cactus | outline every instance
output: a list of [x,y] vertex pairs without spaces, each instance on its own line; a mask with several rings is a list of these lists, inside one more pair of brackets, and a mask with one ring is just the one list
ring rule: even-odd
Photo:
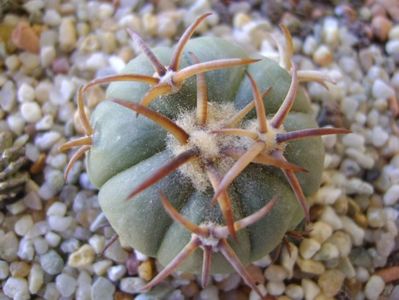
[[[251,288],[262,295],[244,266],[266,255],[279,244],[287,231],[294,229],[303,218],[309,221],[309,210],[305,196],[313,193],[319,188],[324,156],[320,135],[348,133],[347,129],[317,128],[308,97],[298,83],[313,80],[323,84],[330,79],[317,71],[298,71],[292,61],[292,44],[289,32],[282,26],[285,42],[277,41],[280,53],[280,64],[263,57],[251,58],[238,46],[216,37],[202,37],[189,40],[196,28],[210,14],[205,14],[197,19],[183,34],[174,49],[159,47],[151,50],[135,32],[128,31],[143,53],[128,64],[122,74],[97,79],[80,88],[78,95],[78,110],[86,135],[62,145],[61,150],[79,147],[66,167],[66,175],[73,163],[85,154],[88,173],[92,182],[100,189],[99,198],[102,209],[124,245],[130,246],[157,259],[165,267],[143,290],[150,289],[177,269],[202,274],[202,283],[206,286],[210,274],[236,271]],[[84,94],[92,85],[110,83],[107,92],[107,100],[98,104],[89,121],[84,109]]]

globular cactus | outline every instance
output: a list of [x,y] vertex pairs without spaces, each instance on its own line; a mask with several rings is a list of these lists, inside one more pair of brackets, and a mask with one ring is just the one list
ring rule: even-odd
[[[266,255],[279,244],[287,231],[294,229],[304,217],[309,221],[309,212],[305,196],[316,191],[320,184],[324,154],[320,135],[346,133],[345,129],[317,128],[308,97],[298,85],[302,81],[315,80],[323,84],[328,78],[316,71],[297,71],[291,61],[292,46],[289,32],[283,27],[285,43],[279,42],[280,64],[263,57],[251,58],[239,47],[219,38],[206,37],[189,40],[196,28],[210,14],[205,14],[197,19],[184,33],[174,49],[162,48],[149,49],[137,33],[129,32],[144,53],[129,63],[122,74],[94,80],[79,90],[78,109],[87,136],[65,143],[63,150],[80,146],[68,165],[66,171],[86,152],[87,169],[91,180],[100,190],[99,199],[102,209],[124,245],[128,245],[158,260],[165,267],[144,289],[151,288],[177,269],[201,274],[205,286],[210,274],[237,271],[248,285],[262,295],[244,266]],[[92,86],[111,82],[107,92],[107,100],[98,105],[89,120],[84,111],[84,92]]]

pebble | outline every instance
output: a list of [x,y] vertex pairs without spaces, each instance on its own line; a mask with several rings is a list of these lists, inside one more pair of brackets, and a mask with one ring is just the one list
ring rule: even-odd
[[66,217],[62,217],[54,215],[47,217],[47,220],[51,230],[58,232],[63,232],[69,228],[72,224],[74,221],[75,220],[71,217],[70,216]]
[[40,61],[42,68],[46,68],[50,66],[54,61],[56,57],[56,49],[52,46],[45,46],[41,48],[40,53]]
[[48,25],[52,26],[56,26],[60,25],[61,21],[61,17],[57,10],[51,9],[46,9],[43,18],[43,22]]
[[375,99],[380,99],[378,98],[387,99],[395,96],[395,92],[394,89],[382,80],[380,79],[378,79],[374,81],[372,88],[372,94]]
[[285,289],[285,285],[284,282],[280,281],[269,281],[266,286],[266,288],[269,294],[275,296],[277,296],[282,295]]
[[0,235],[0,258],[4,260],[9,262],[14,261],[17,257],[16,252],[17,254],[19,244],[18,240],[14,232],[10,231],[3,236]]
[[298,300],[303,299],[304,295],[303,287],[297,284],[290,284],[286,286],[285,293],[290,299],[294,300]]
[[29,293],[28,284],[26,279],[20,278],[9,277],[5,283],[3,287],[3,291],[5,295],[11,298],[15,299],[19,299],[21,300],[30,298]]
[[386,52],[391,55],[398,55],[399,53],[399,40],[391,40],[386,43],[385,48]]
[[384,16],[377,15],[372,19],[371,26],[374,34],[379,40],[383,42],[387,40],[388,36],[389,33],[392,27],[392,23],[389,19]]
[[124,263],[128,258],[128,252],[122,248],[119,241],[117,241],[111,244],[107,249],[104,254],[104,256],[118,263]]
[[313,300],[320,292],[320,288],[315,282],[310,279],[308,279],[304,278],[303,280],[302,278],[301,284],[304,292],[305,300]]
[[35,92],[33,88],[33,87],[26,83],[23,83],[18,89],[17,93],[17,97],[18,101],[22,103],[25,102],[30,102],[34,100],[35,96]]
[[24,277],[28,276],[28,275],[30,271],[30,265],[27,263],[23,261],[15,261],[11,263],[9,269],[12,277],[20,277],[24,278]]
[[135,294],[139,292],[145,285],[145,281],[143,279],[136,277],[126,277],[120,280],[120,289],[124,292],[131,294]]
[[339,251],[335,245],[331,243],[327,242],[324,242],[319,251],[317,252],[313,258],[316,260],[324,261],[328,261],[333,259],[339,257]]
[[385,225],[386,219],[385,213],[383,209],[381,208],[373,207],[369,207],[367,211],[367,215],[368,225],[374,228],[380,228]]
[[332,53],[328,46],[324,45],[320,45],[315,51],[313,54],[313,60],[318,64],[321,66],[327,66],[331,64],[334,58]]
[[154,271],[153,264],[151,260],[146,260],[139,265],[138,270],[139,277],[147,281],[149,281],[153,278],[154,274]]
[[64,262],[60,255],[55,251],[54,250],[50,250],[49,252],[45,254],[40,257],[40,263],[43,270],[47,273],[51,275],[55,275],[60,273],[64,267]]
[[17,235],[22,236],[26,235],[28,231],[32,228],[33,224],[33,221],[31,216],[29,215],[24,215],[16,222],[14,226],[14,230]]
[[309,259],[320,249],[321,245],[317,240],[310,238],[306,238],[302,240],[302,241],[299,248],[299,251],[302,257],[306,259]]
[[53,247],[54,247],[58,246],[61,240],[61,237],[57,234],[51,231],[45,234],[45,238],[49,245]]
[[265,278],[270,281],[277,282],[283,281],[283,280],[287,278],[288,273],[282,266],[276,265],[271,265],[265,270],[264,274]]
[[[113,296],[115,292],[115,285],[113,284],[107,279],[103,277],[98,277],[94,282],[91,288],[91,297],[92,299],[96,299],[113,300]],[[122,288],[122,283],[123,279],[121,282],[121,290]],[[127,282],[128,283],[123,283],[125,284],[129,283]]]
[[323,211],[319,219],[319,220],[324,222],[332,227],[333,230],[338,230],[342,228],[342,223],[339,217],[335,211],[331,206],[325,206]]
[[112,261],[108,260],[102,260],[95,262],[92,266],[93,270],[96,275],[100,276],[104,275],[107,271],[112,265],[113,264]]
[[75,278],[67,274],[63,273],[60,273],[56,278],[56,285],[57,289],[63,297],[69,297],[73,295],[76,289],[77,283]]
[[219,298],[218,294],[218,290],[216,286],[213,286],[209,285],[209,286],[202,290],[199,295],[199,299],[202,300],[218,300]]
[[399,200],[399,184],[394,184],[386,191],[383,197],[384,204],[390,206],[392,206],[396,204]]
[[326,241],[336,246],[338,250],[341,257],[345,257],[349,255],[352,247],[352,244],[350,236],[346,233],[342,231],[337,231],[333,233],[333,235]]
[[292,243],[289,243],[290,251],[285,247],[283,249],[281,256],[281,264],[288,272],[288,278],[292,278],[294,272],[294,268],[298,255],[299,252],[297,246]]
[[93,249],[90,245],[86,244],[85,244],[77,250],[70,255],[68,261],[68,265],[69,265],[73,267],[80,267],[87,266],[93,262],[95,258],[95,253]]
[[[252,289],[249,295],[249,300],[262,300],[258,294],[253,290]],[[262,284],[261,284],[257,285],[257,286],[260,292],[264,295],[266,295],[267,291],[265,286]],[[218,299],[220,298],[215,298]]]
[[358,246],[362,245],[363,240],[365,235],[365,231],[354,222],[353,220],[346,216],[341,216],[340,218],[343,224],[343,230],[347,232],[351,237],[354,245]]
[[364,290],[365,295],[368,300],[377,300],[384,289],[385,287],[385,283],[381,277],[377,275],[374,275],[369,278]]
[[9,275],[9,267],[7,262],[5,261],[0,260],[0,279],[2,280],[8,277]]
[[35,263],[34,263],[31,268],[28,280],[30,294],[36,294],[41,288],[44,282],[44,274],[42,269],[39,264]]
[[311,274],[320,275],[324,273],[325,269],[324,265],[320,262],[314,260],[306,259],[307,260],[298,258],[297,263],[302,272],[308,273]]
[[332,227],[328,224],[324,222],[320,221],[318,221],[312,225],[312,229],[309,234],[309,236],[317,241],[321,244],[322,243],[326,240],[332,235],[333,231]]
[[92,235],[94,236],[90,237],[89,241],[88,241],[89,243],[92,247],[96,254],[100,254],[103,250],[105,247],[105,240],[104,236],[98,235]]
[[64,17],[66,18],[62,18],[59,28],[58,36],[58,40],[60,45],[60,47],[63,51],[68,52],[72,51],[75,48],[77,37],[75,26],[75,24],[72,18]]
[[51,282],[46,285],[46,286],[44,294],[44,299],[54,300],[58,300],[60,298],[60,294],[57,289],[55,283]]
[[125,266],[123,265],[115,265],[117,266],[110,267],[107,272],[108,278],[112,281],[117,281],[123,277],[126,273],[127,271]]

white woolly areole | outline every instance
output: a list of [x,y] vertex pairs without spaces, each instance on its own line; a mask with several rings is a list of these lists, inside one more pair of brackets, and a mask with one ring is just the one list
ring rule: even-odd
[[226,155],[222,155],[220,150],[226,147],[236,147],[240,145],[242,139],[238,137],[214,133],[210,131],[223,128],[224,124],[237,113],[232,103],[222,104],[208,103],[207,125],[201,127],[197,122],[196,111],[185,112],[177,118],[176,123],[188,133],[190,137],[188,143],[184,145],[180,145],[178,141],[173,136],[169,134],[167,140],[167,148],[175,155],[176,155],[193,148],[199,149],[200,154],[198,159],[194,159],[180,167],[179,170],[183,175],[189,178],[196,189],[200,191],[204,191],[211,186],[203,166],[205,162],[212,162],[223,175],[234,164],[234,160]]

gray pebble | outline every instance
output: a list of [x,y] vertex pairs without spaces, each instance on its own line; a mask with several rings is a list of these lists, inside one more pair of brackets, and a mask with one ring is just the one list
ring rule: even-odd
[[56,277],[56,285],[57,289],[63,297],[69,297],[73,295],[76,289],[76,287],[77,283],[75,278],[67,274],[63,273]]
[[40,257],[40,263],[44,271],[51,275],[55,275],[60,273],[62,270],[64,266],[64,262],[60,255],[56,252],[54,250],[50,250],[49,252],[45,254]]
[[[91,296],[93,300],[109,300],[107,299],[112,300],[115,292],[115,286],[107,279],[103,277],[98,277],[94,282],[91,288]],[[122,285],[123,279],[121,284],[121,288],[123,291]],[[125,283],[127,282],[123,283],[123,284],[127,284]]]

